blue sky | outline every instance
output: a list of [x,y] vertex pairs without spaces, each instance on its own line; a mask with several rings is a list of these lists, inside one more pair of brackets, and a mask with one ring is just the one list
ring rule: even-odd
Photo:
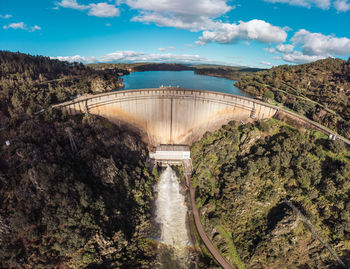
[[189,0],[37,0],[33,1],[21,0],[0,0],[0,49],[48,56],[70,61],[95,62],[138,62],[143,61],[158,62],[207,63],[264,67],[283,64],[295,64],[309,62],[328,57],[339,57],[345,59],[350,58],[350,0]]

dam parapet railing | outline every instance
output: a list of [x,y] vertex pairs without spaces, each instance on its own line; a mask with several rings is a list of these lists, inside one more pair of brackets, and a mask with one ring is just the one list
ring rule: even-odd
[[192,89],[187,89],[176,87],[165,87],[161,88],[137,89],[115,91],[98,94],[86,94],[69,101],[51,106],[56,108],[68,107],[75,104],[84,102],[88,105],[95,104],[99,104],[101,105],[108,104],[108,100],[121,101],[137,99],[145,99],[158,97],[161,98],[167,98],[169,97],[181,99],[186,99],[209,100],[213,102],[224,103],[231,103],[235,101],[239,105],[236,100],[241,100],[241,107],[253,108],[255,103],[275,110],[279,108],[277,107],[254,98],[219,92],[206,90]]

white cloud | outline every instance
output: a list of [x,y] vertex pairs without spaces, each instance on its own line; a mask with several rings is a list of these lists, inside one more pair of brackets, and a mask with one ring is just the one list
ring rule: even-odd
[[[290,40],[291,44],[279,44],[275,48],[265,49],[272,53],[281,53],[282,55],[278,57],[288,62],[297,63],[305,63],[314,61],[322,59],[329,57],[340,56],[345,56],[350,55],[350,39],[344,37],[340,38],[336,37],[332,35],[324,35],[320,33],[312,33],[304,29],[300,29],[302,30],[297,31],[294,35]],[[301,49],[301,51],[297,50]]]
[[277,3],[284,3],[295,6],[300,6],[310,8],[314,6],[325,10],[330,8],[331,4],[331,0],[265,0],[266,2]]
[[196,43],[200,45],[204,45],[210,42],[214,42],[226,44],[229,43],[234,43],[240,40],[252,41],[253,40],[263,43],[277,43],[284,42],[287,37],[287,32],[280,27],[271,25],[271,24],[261,20],[254,19],[250,21],[246,22],[241,21],[237,24],[222,23],[218,25],[218,28],[213,31],[204,31],[199,39]]
[[285,53],[291,53],[293,51],[294,47],[293,45],[289,44],[281,44],[277,45],[276,49],[278,52]]
[[272,67],[272,66],[276,66],[275,65],[269,62],[265,61],[262,61],[258,63],[260,63],[260,64]]
[[119,9],[114,6],[107,3],[100,3],[96,4],[91,4],[89,5],[90,9],[88,15],[92,16],[103,17],[115,17],[120,15]]
[[288,62],[300,64],[311,62],[322,59],[327,58],[327,56],[313,55],[306,55],[298,51],[293,51],[293,52],[282,55],[282,59]]
[[203,16],[186,16],[166,15],[155,13],[145,12],[141,12],[139,15],[132,18],[132,21],[138,22],[149,23],[154,23],[159,26],[179,28],[194,31],[200,31],[209,29],[213,29],[217,24],[211,19]]
[[336,1],[328,0],[264,0],[265,2],[278,3],[283,3],[295,6],[299,6],[309,8],[313,7],[317,7],[322,9],[324,10],[328,10],[332,5],[337,11],[341,12],[345,12],[350,10],[350,1],[348,0],[334,0]]
[[154,23],[159,26],[172,27],[190,30],[193,31],[199,31],[213,29],[216,23],[212,20],[226,13],[235,7],[227,5],[227,0],[190,0],[192,1],[184,0],[161,0],[163,1],[155,0],[126,0],[125,3],[134,9],[138,10],[140,13],[131,20],[146,23]]
[[5,19],[11,18],[13,16],[9,14],[1,15],[0,13],[0,18]]
[[9,28],[16,29],[20,29],[24,30],[28,29],[26,28],[27,26],[23,23],[25,22],[19,22],[17,23],[12,23],[8,25],[3,26],[4,29],[11,29]]
[[164,47],[158,48],[158,51],[163,52],[164,52],[168,50],[176,50],[176,48],[172,46],[168,46],[167,48],[162,48]]
[[66,8],[70,8],[80,10],[85,10],[89,8],[89,6],[83,5],[79,5],[76,0],[61,0],[61,2],[55,3],[59,6]]
[[277,50],[274,48],[265,48],[263,49],[271,53],[277,53]]
[[304,29],[300,29],[292,38],[291,41],[295,44],[300,44],[302,49],[303,54],[308,55],[319,55],[323,56],[336,55],[340,55],[342,56],[350,54],[350,39],[344,37],[340,38],[335,37],[331,35],[326,36],[320,33],[312,33]]
[[131,20],[146,23],[155,23],[160,26],[166,26],[187,29],[196,31],[201,30],[208,29],[208,27],[203,25],[213,23],[210,18],[216,18],[235,8],[226,4],[227,0],[175,0],[146,0],[119,0],[115,1],[115,5],[109,4],[105,2],[101,3],[94,3],[87,5],[82,5],[77,2],[77,0],[62,0],[55,5],[57,6],[81,10],[89,10],[89,15],[92,15],[100,17],[112,17],[119,16],[119,9],[115,6],[124,3],[131,8],[139,11],[139,14]]
[[126,4],[132,8],[145,11],[155,12],[159,14],[169,14],[167,13],[175,14],[175,16],[203,16],[208,17],[215,18],[230,11],[233,7],[226,4],[227,0],[190,0],[192,1],[184,0],[146,0],[125,0]]
[[111,23],[106,23],[105,26],[110,27],[111,25]]
[[16,23],[12,23],[8,25],[4,25],[3,28],[3,29],[7,30],[8,29],[13,29],[17,30],[18,29],[25,30],[31,32],[33,32],[37,30],[41,30],[41,27],[37,26],[39,25],[29,26],[29,27],[23,22],[20,22]]
[[347,0],[338,0],[334,2],[334,6],[337,11],[342,12],[348,12],[346,11],[350,10],[350,2]]
[[115,17],[120,15],[120,12],[118,8],[114,5],[109,4],[105,2],[96,3],[92,3],[88,5],[81,5],[76,1],[78,0],[60,0],[62,1],[56,3],[56,7],[59,6],[65,8],[69,8],[79,10],[88,10],[88,15],[90,16],[103,17]]
[[97,61],[95,57],[88,57],[77,55],[73,56],[65,56],[49,57],[52,59],[56,59],[61,61],[76,62],[92,63],[97,62]]
[[[283,28],[269,24],[270,23],[260,20],[253,20],[246,22],[240,22],[237,24],[223,23],[219,18],[236,7],[227,4],[230,0],[166,0],[115,0],[115,5],[126,4],[131,8],[137,10],[138,14],[131,19],[131,21],[146,23],[153,23],[159,26],[179,28],[194,31],[204,31],[196,44],[203,45],[210,42],[227,43],[234,43],[240,40],[249,41],[257,41],[263,43],[280,43],[286,40],[288,28]],[[61,0],[60,6],[82,9],[89,8],[89,15],[93,15],[103,17],[111,17],[119,15],[119,9],[112,5],[106,3],[92,4],[85,6],[78,4],[77,0]],[[171,50],[174,48],[165,48]]]
[[41,27],[37,25],[36,25],[32,27],[30,27],[29,31],[33,32],[37,30],[41,30]]
[[106,62],[180,62],[184,63],[203,62],[210,62],[210,60],[206,58],[202,57],[198,55],[176,55],[168,53],[169,54],[148,54],[143,52],[127,51],[119,51],[104,55],[99,58],[99,61]]
[[193,55],[187,54],[177,55],[169,53],[163,54],[158,53],[154,54],[150,54],[142,52],[130,51],[116,51],[116,52],[108,54],[103,55],[99,57],[87,57],[78,55],[72,56],[65,56],[51,57],[51,59],[57,59],[62,61],[77,62],[89,63],[108,62],[126,62],[124,63],[133,62],[157,62],[180,63],[187,63],[196,64],[194,63],[219,64],[228,65],[232,63],[228,62],[218,61],[213,60],[197,55]]

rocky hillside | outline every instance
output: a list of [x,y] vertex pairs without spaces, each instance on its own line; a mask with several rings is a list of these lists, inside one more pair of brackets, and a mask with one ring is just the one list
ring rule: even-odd
[[233,121],[214,133],[207,133],[202,140],[193,145],[191,151],[195,173],[193,177],[198,206],[208,234],[225,256],[239,268],[338,268],[339,264],[329,252],[312,234],[309,228],[295,212],[287,205],[286,200],[290,202],[301,211],[316,228],[318,235],[331,246],[344,262],[350,260],[350,204],[349,200],[350,188],[350,151],[342,142],[329,140],[325,135],[315,131],[298,130],[282,122],[275,120],[269,120],[237,127]]
[[286,106],[295,111],[336,131],[349,139],[350,137],[350,59],[346,61],[339,59],[327,58],[329,59],[322,60],[307,64],[292,66],[285,65],[272,68],[268,70],[242,76],[235,85],[239,88],[255,96],[266,97],[274,100]]

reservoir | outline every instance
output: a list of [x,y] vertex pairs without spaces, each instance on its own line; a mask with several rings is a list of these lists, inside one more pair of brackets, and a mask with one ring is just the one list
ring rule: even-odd
[[123,81],[125,90],[132,89],[158,88],[161,86],[178,86],[185,89],[195,89],[215,91],[237,95],[242,96],[248,96],[248,95],[234,86],[233,84],[235,81],[224,78],[215,77],[195,74],[194,71],[155,71],[135,72],[128,75],[122,77],[124,81]]

